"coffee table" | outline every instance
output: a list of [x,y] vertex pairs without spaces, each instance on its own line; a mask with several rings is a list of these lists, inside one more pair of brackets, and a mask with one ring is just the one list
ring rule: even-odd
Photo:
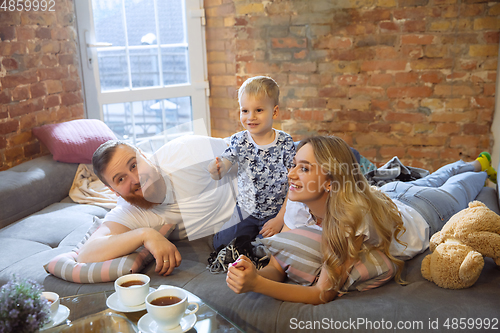
[[[145,310],[125,313],[112,310],[107,307],[106,302],[107,298],[111,296],[115,291],[107,291],[64,297],[60,297],[60,304],[66,306],[70,311],[68,319],[60,325],[43,331],[42,333],[54,333],[59,332],[68,327],[70,323],[82,318],[99,313],[105,314],[109,312],[121,315],[129,319],[135,326],[134,328],[139,332],[137,325],[140,318],[148,312]],[[186,290],[189,295],[189,301],[198,303],[199,309],[196,313],[197,321],[195,325],[189,332],[194,332],[203,333],[214,332],[221,333],[226,332],[230,333],[237,332],[243,332],[240,328],[212,308],[195,295]],[[156,285],[155,289],[159,288]]]

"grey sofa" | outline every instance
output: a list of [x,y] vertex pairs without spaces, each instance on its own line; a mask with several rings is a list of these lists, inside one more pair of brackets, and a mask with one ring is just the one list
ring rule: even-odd
[[[401,331],[411,331],[418,328],[422,331],[428,331],[438,325],[438,331],[448,331],[445,326],[447,318],[450,331],[461,331],[452,327],[454,318],[486,318],[500,320],[500,270],[489,257],[480,278],[472,288],[461,290],[448,290],[440,288],[424,279],[420,273],[420,265],[425,253],[406,263],[404,275],[409,285],[403,286],[391,282],[379,288],[364,292],[352,292],[330,303],[316,306],[278,301],[269,297],[253,293],[236,295],[226,286],[224,274],[213,275],[206,270],[207,259],[211,251],[207,238],[191,241],[183,240],[175,242],[183,258],[182,264],[169,277],[160,277],[155,273],[153,263],[142,271],[151,276],[151,285],[169,284],[185,288],[197,295],[247,332],[281,332],[298,331],[309,332],[335,328],[341,331]],[[25,163],[0,173],[0,285],[5,284],[14,274],[33,279],[42,284],[46,290],[57,292],[62,296],[106,290],[113,290],[113,283],[79,284],[64,281],[46,273],[42,266],[58,254],[70,251],[81,239],[91,224],[94,216],[103,217],[107,211],[97,206],[73,203],[67,196],[78,165],[55,162],[51,156],[44,156]],[[478,198],[499,214],[498,195],[496,189],[485,187]]]

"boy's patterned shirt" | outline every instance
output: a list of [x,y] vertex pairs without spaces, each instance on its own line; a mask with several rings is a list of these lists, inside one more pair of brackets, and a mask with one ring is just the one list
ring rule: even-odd
[[239,132],[231,136],[230,144],[222,156],[227,159],[232,163],[238,162],[238,205],[248,213],[257,218],[263,219],[278,212],[285,199],[288,187],[288,183],[287,179],[288,169],[293,167],[293,159],[295,155],[295,147],[292,137],[288,134],[279,130],[275,130],[275,139],[271,144],[264,146],[258,146],[251,137],[250,133],[246,131]]

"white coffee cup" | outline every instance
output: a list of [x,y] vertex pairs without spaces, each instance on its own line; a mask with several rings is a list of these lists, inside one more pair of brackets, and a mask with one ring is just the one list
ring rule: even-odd
[[[114,283],[116,292],[119,300],[123,305],[132,307],[133,306],[137,306],[143,304],[149,292],[149,286],[150,280],[149,276],[142,274],[130,274],[119,277]],[[139,281],[143,283],[140,285],[135,285],[127,286],[127,283],[132,283]]]
[[[197,312],[199,308],[198,304],[194,302],[188,302],[188,294],[182,289],[177,287],[170,286],[151,292],[146,298],[146,308],[148,313],[157,324],[160,330],[165,330],[172,329],[179,326],[181,319],[185,316],[193,314]],[[162,297],[176,297],[180,299],[177,303],[169,305],[155,305],[150,303]],[[188,305],[194,305],[196,309],[186,312]]]
[[48,300],[50,304],[51,316],[52,317],[53,317],[57,314],[59,307],[60,303],[60,299],[58,294],[54,292],[49,292],[45,291],[43,292],[42,293],[42,297]]

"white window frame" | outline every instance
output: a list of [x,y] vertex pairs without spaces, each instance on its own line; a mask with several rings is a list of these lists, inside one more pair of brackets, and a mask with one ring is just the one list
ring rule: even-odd
[[[97,61],[97,48],[100,44],[96,44],[92,11],[92,0],[77,0],[75,4],[79,44],[80,62],[80,72],[83,84],[85,114],[87,118],[103,120],[103,105],[147,100],[164,99],[187,96],[191,98],[192,118],[199,124],[202,119],[204,124],[203,134],[194,130],[195,134],[210,135],[210,115],[208,98],[210,94],[208,82],[205,33],[205,16],[203,6],[203,0],[184,0],[185,10],[186,15],[185,19],[188,47],[189,69],[189,83],[162,87],[124,89],[120,90],[101,92],[98,66]],[[200,129],[200,125],[195,127]]]

